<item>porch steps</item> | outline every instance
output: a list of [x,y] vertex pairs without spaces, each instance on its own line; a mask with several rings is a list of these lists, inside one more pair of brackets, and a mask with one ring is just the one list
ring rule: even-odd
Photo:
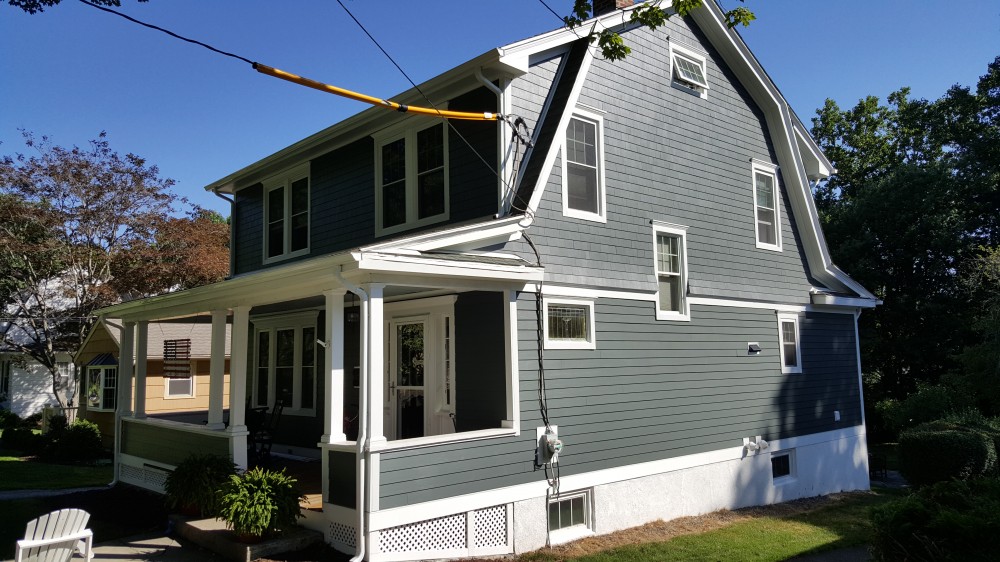
[[179,536],[220,555],[227,559],[239,562],[248,562],[272,555],[298,551],[320,542],[325,538],[321,532],[301,527],[296,527],[285,532],[280,535],[255,544],[246,544],[238,541],[234,532],[227,529],[225,523],[219,519],[194,519],[176,515],[170,515],[170,520],[176,532]]

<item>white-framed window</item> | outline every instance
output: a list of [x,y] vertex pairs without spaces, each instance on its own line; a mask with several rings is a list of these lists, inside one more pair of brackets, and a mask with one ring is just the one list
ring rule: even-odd
[[117,399],[117,390],[118,368],[114,366],[91,366],[87,368],[87,393],[88,409],[94,411],[115,411]]
[[593,533],[592,508],[592,495],[589,490],[569,493],[564,493],[548,498],[548,528],[550,536],[550,542],[554,544],[568,542]]
[[565,131],[563,149],[562,168],[563,216],[606,223],[606,195],[603,150],[603,119],[598,113],[577,109],[573,114]]
[[777,179],[777,167],[772,164],[753,159],[752,164],[756,248],[778,251],[782,250],[780,221],[779,190]]
[[802,372],[801,359],[801,349],[798,316],[793,314],[778,314],[778,320],[780,351],[780,356],[782,372],[792,374]]
[[306,254],[309,250],[310,226],[310,186],[309,165],[305,164],[264,180],[264,262],[268,263]]
[[0,402],[6,402],[10,400],[10,389],[12,365],[12,361],[5,359],[0,359]]
[[448,171],[449,167],[447,125],[439,120],[416,119],[408,120],[405,127],[396,127],[375,136],[376,234],[382,235],[447,220],[450,212]]
[[58,373],[61,378],[70,378],[73,376],[75,367],[73,363],[69,362],[56,362],[56,369]]
[[707,77],[707,60],[706,56],[692,49],[671,42],[670,49],[671,83],[677,88],[694,94],[706,99],[709,88]]
[[689,306],[687,296],[687,282],[688,278],[687,259],[686,226],[654,221],[653,222],[654,265],[658,284],[656,318],[662,320],[690,320]]
[[195,396],[195,387],[194,374],[196,370],[191,357],[191,342],[190,338],[182,339],[164,340],[163,357],[164,399],[179,398],[190,398]]
[[549,349],[596,349],[595,325],[594,316],[594,302],[590,300],[575,299],[552,297],[545,297],[544,302],[544,348]]
[[778,451],[771,453],[771,460],[772,482],[778,484],[794,480],[796,473],[796,461],[794,448],[788,450]]
[[250,321],[254,324],[254,379],[252,393],[254,407],[272,407],[279,399],[283,405],[283,413],[293,415],[314,415],[316,411],[316,350],[317,332],[316,321],[319,314],[315,311],[307,311],[302,313],[254,318]]

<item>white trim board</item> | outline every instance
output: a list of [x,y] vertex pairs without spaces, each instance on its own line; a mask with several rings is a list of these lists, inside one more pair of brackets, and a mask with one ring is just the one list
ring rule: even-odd
[[[521,501],[546,495],[548,484],[540,475],[538,481],[525,484],[372,512],[370,516],[370,530],[378,530],[501,504]],[[734,438],[734,446],[718,450],[585,473],[561,478],[560,489],[576,490],[710,464],[743,459],[746,448]],[[771,441],[769,450],[759,454],[768,454],[772,450],[780,450],[865,437],[865,426],[853,426],[845,429]]]

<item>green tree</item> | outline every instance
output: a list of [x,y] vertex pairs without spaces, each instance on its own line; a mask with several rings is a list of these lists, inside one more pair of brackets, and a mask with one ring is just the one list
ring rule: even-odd
[[910,99],[908,88],[890,94],[887,105],[870,96],[844,111],[829,99],[813,121],[813,135],[838,171],[813,189],[833,260],[879,296],[886,304],[861,316],[863,362],[876,398],[903,397],[914,389],[917,381],[936,382],[942,374],[962,368],[956,359],[966,348],[982,341],[983,333],[972,325],[987,285],[971,285],[964,280],[980,266],[980,258],[997,247],[1000,173],[1000,57],[990,64],[975,91],[957,85],[936,101]]
[[[121,155],[110,148],[104,132],[86,148],[64,148],[25,132],[25,143],[34,155],[17,154],[0,158],[0,265],[5,268],[0,290],[0,348],[20,352],[45,366],[51,373],[53,394],[62,405],[66,401],[56,367],[55,352],[76,350],[91,327],[95,310],[135,295],[146,295],[153,289],[183,288],[220,279],[228,272],[228,258],[221,259],[227,267],[217,267],[219,253],[225,256],[229,230],[223,225],[220,235],[203,239],[200,228],[210,225],[213,217],[179,219],[173,216],[185,202],[169,191],[174,181],[160,177],[158,169],[135,154]],[[160,284],[153,284],[149,277],[120,266],[137,254],[151,256],[144,265],[161,274]],[[201,256],[202,245],[212,245],[211,258],[186,260],[187,255]],[[154,245],[169,251],[141,253]],[[199,236],[184,236],[194,230]]]

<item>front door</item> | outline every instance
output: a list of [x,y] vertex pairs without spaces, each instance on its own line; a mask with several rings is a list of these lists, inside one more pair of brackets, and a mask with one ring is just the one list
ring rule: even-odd
[[390,356],[389,365],[390,373],[387,398],[389,409],[389,422],[387,426],[387,435],[391,440],[426,436],[425,421],[425,404],[427,397],[425,362],[427,355],[428,324],[427,318],[396,320],[390,322]]

